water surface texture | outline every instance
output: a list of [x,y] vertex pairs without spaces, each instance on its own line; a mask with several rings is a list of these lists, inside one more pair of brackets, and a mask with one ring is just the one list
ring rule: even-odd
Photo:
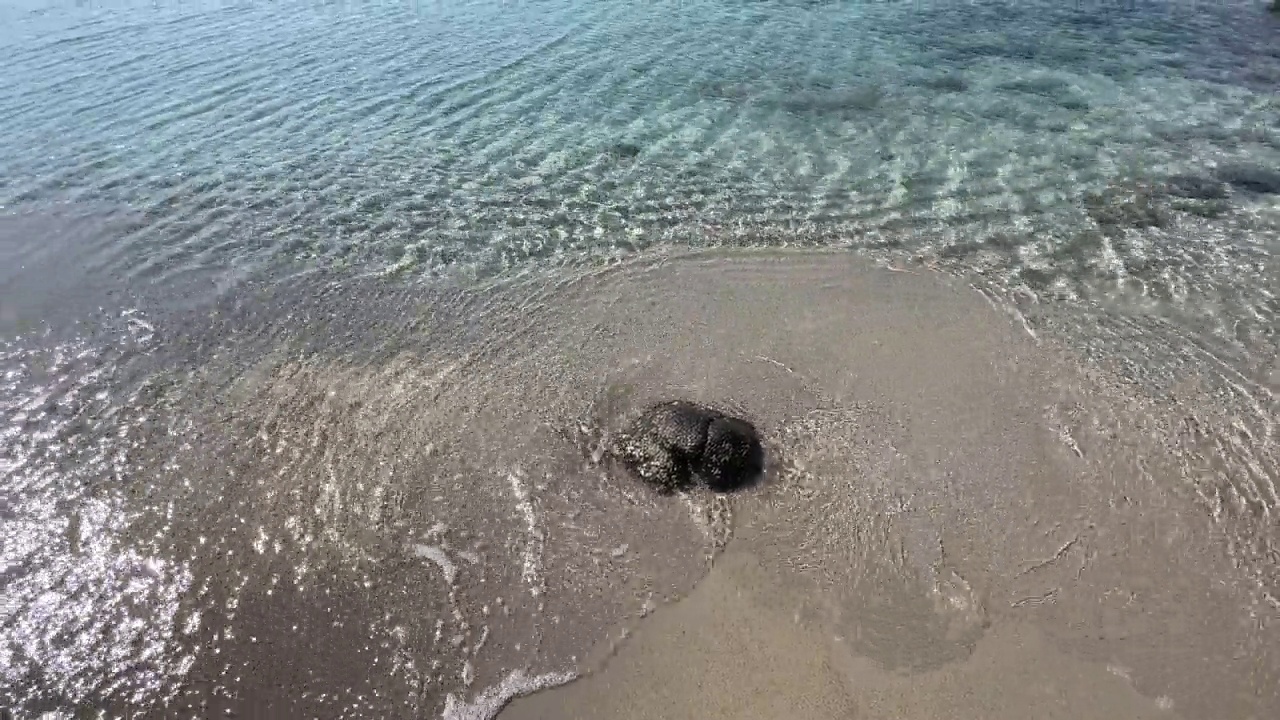
[[[1268,717],[1280,712],[1280,560],[1277,423],[1280,412],[1280,17],[1258,2],[822,2],[743,0],[0,2],[0,709],[139,717],[494,717],[511,698],[597,669],[664,602],[686,597],[727,546],[767,564],[765,575],[837,600],[812,610],[852,655],[893,673],[937,673],[1017,636],[1045,645],[1044,665],[1118,677],[1156,712],[1190,717]],[[769,484],[755,495],[658,498],[600,463],[597,444],[647,398],[673,394],[727,404],[757,419],[775,445]]]

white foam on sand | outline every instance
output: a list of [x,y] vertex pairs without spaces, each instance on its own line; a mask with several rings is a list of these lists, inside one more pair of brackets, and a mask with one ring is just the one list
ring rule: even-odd
[[452,586],[456,577],[457,569],[453,563],[448,557],[443,548],[431,545],[423,544],[414,544],[413,550],[417,556],[427,558],[436,564],[441,570],[448,584]]
[[577,673],[569,671],[557,673],[549,673],[531,677],[523,670],[516,670],[511,673],[500,683],[486,689],[469,702],[460,699],[454,694],[448,694],[441,720],[493,720],[506,705],[516,698],[550,688],[565,684],[577,678]]
[[522,557],[522,578],[530,587],[531,594],[535,597],[541,596],[545,590],[539,570],[539,563],[542,550],[543,535],[539,529],[536,512],[531,501],[529,491],[524,481],[523,471],[517,468],[508,477],[517,506],[524,519],[528,538]]

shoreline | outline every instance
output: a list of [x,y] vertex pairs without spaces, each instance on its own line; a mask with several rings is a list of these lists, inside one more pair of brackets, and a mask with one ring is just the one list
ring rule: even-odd
[[659,720],[663,718],[774,720],[785,716],[819,720],[981,717],[997,720],[1029,717],[1094,719],[1173,720],[1180,717],[1169,697],[1145,698],[1119,667],[1077,659],[1061,652],[1030,622],[997,620],[967,658],[938,669],[917,673],[895,672],[857,653],[812,615],[799,608],[789,615],[779,604],[801,607],[805,601],[746,554],[731,551],[687,597],[654,614],[603,665],[565,684],[513,699],[497,716],[498,720]]
[[[197,588],[163,610],[183,634],[156,640],[192,664],[160,668],[184,675],[167,709],[280,716],[398,714],[491,718],[508,696],[610,662],[577,681],[514,701],[501,717],[532,720],[549,703],[590,719],[606,692],[637,699],[615,716],[768,716],[796,706],[815,717],[928,717],[984,694],[1005,714],[1050,708],[1048,696],[1014,692],[1046,682],[1077,716],[1244,717],[1269,712],[1280,699],[1264,691],[1278,674],[1274,624],[1242,625],[1268,588],[1264,550],[1272,535],[1231,504],[1209,513],[1205,493],[1247,492],[1246,475],[1227,476],[1236,486],[1205,487],[1203,467],[1248,468],[1247,445],[1217,452],[1241,416],[1203,377],[1186,377],[1169,392],[1124,380],[1044,331],[1037,338],[998,301],[945,274],[892,272],[848,251],[712,251],[660,255],[572,275],[556,274],[428,292],[374,279],[331,284],[317,278],[228,301],[202,325],[138,316],[165,344],[136,358],[145,367],[184,367],[195,374],[147,390],[110,417],[137,431],[127,475],[146,479],[143,494],[117,481],[94,489],[118,500],[128,580],[140,557],[173,565]],[[593,465],[566,435],[581,421],[607,431],[639,403],[672,396],[735,404],[761,429],[776,460],[765,484],[727,497],[658,498],[632,479]],[[76,549],[45,543],[52,556],[79,563]],[[903,676],[925,683],[917,694],[903,689]],[[1000,683],[1012,670],[1026,671],[1012,688]],[[1078,688],[1107,687],[1094,698]],[[708,574],[706,557],[723,552]]]

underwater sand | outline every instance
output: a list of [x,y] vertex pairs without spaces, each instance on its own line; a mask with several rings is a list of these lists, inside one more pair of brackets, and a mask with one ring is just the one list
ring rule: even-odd
[[[561,685],[511,705],[513,715],[557,702],[591,716],[600,683],[626,674],[627,713],[729,697],[743,715],[786,706],[927,714],[933,687],[958,694],[935,708],[993,697],[1010,713],[1039,714],[1040,691],[1070,693],[1072,672],[1096,677],[1098,712],[1126,718],[1129,700],[1188,718],[1277,718],[1280,681],[1280,491],[1280,137],[1275,127],[1280,23],[1259,2],[829,2],[690,0],[274,0],[17,0],[0,7],[0,309],[0,708],[28,715],[490,719],[518,694]],[[677,395],[729,403],[758,421],[777,452],[770,483],[730,498],[662,498],[590,461],[576,432],[612,428],[647,398]],[[771,686],[717,681],[730,658],[694,662],[703,648],[740,639],[791,679]],[[725,625],[699,612],[678,646],[662,640],[699,608],[783,619]],[[749,609],[721,596],[750,577]],[[810,635],[826,648],[782,663]]]
[[625,720],[688,718],[759,720],[794,717],[828,720],[908,718],[1078,718],[1082,720],[1178,718],[1167,698],[1144,698],[1118,669],[1061,653],[1032,625],[1013,621],[996,625],[977,643],[969,657],[939,669],[918,673],[896,673],[850,650],[840,637],[802,613],[803,604],[780,578],[761,568],[753,557],[729,551],[689,598],[654,615],[599,672],[583,680],[517,701],[500,715],[505,720],[551,720],[555,718],[619,718]]

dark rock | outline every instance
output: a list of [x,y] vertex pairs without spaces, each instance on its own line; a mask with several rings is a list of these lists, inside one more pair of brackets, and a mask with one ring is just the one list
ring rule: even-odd
[[1064,109],[1075,111],[1089,110],[1090,105],[1087,98],[1079,93],[1076,88],[1064,79],[1048,75],[1037,75],[1017,79],[1004,83],[1000,87],[1005,90],[1038,96],[1048,99]]
[[1274,169],[1251,165],[1237,164],[1224,166],[1219,169],[1218,176],[1224,181],[1237,188],[1260,194],[1280,194],[1280,172]]
[[1230,214],[1233,210],[1233,206],[1225,199],[1200,200],[1187,199],[1172,201],[1171,208],[1192,215],[1208,219],[1216,219]]
[[641,147],[637,144],[626,142],[620,142],[610,146],[608,153],[615,158],[635,158],[641,153]]
[[924,87],[934,90],[941,93],[954,92],[965,92],[968,88],[968,83],[963,76],[957,73],[950,73],[924,79],[920,84]]
[[1081,266],[1086,264],[1101,252],[1105,244],[1106,238],[1103,233],[1086,229],[1067,238],[1052,248],[1050,255],[1059,267]]
[[846,111],[864,112],[877,108],[884,96],[884,92],[878,85],[869,85],[829,88],[818,87],[787,92],[777,100],[783,110],[794,113],[828,113]]
[[1056,281],[1057,275],[1053,272],[1037,268],[1027,267],[1019,269],[1019,277],[1024,283],[1034,290],[1038,290],[1042,291],[1048,289]]
[[699,82],[694,87],[700,97],[734,101],[742,101],[750,99],[756,92],[754,84],[746,82],[734,82],[718,80]]
[[1077,111],[1084,111],[1089,109],[1090,105],[1087,99],[1073,94],[1059,96],[1056,100],[1058,106],[1068,110]]
[[938,252],[939,257],[950,259],[958,259],[963,258],[977,254],[982,251],[984,244],[981,240],[965,240],[955,242],[942,247]]
[[1002,89],[1054,99],[1061,95],[1070,93],[1072,89],[1071,84],[1059,77],[1048,75],[1035,75],[1027,77],[1022,77],[1000,84]]
[[691,401],[666,401],[649,407],[628,427],[615,444],[614,454],[632,472],[664,493],[687,488],[699,480],[716,491],[736,490],[753,482],[763,471],[764,453],[757,430],[750,422]]
[[1085,204],[1087,212],[1104,231],[1109,232],[1127,228],[1164,227],[1167,223],[1166,214],[1161,207],[1155,194],[1149,187],[1139,186],[1127,191],[1113,186],[1100,193],[1091,193],[1085,196]]
[[1169,177],[1166,181],[1166,191],[1170,195],[1183,198],[1201,200],[1224,199],[1228,197],[1227,186],[1223,183],[1212,179],[1189,175],[1177,175]]

